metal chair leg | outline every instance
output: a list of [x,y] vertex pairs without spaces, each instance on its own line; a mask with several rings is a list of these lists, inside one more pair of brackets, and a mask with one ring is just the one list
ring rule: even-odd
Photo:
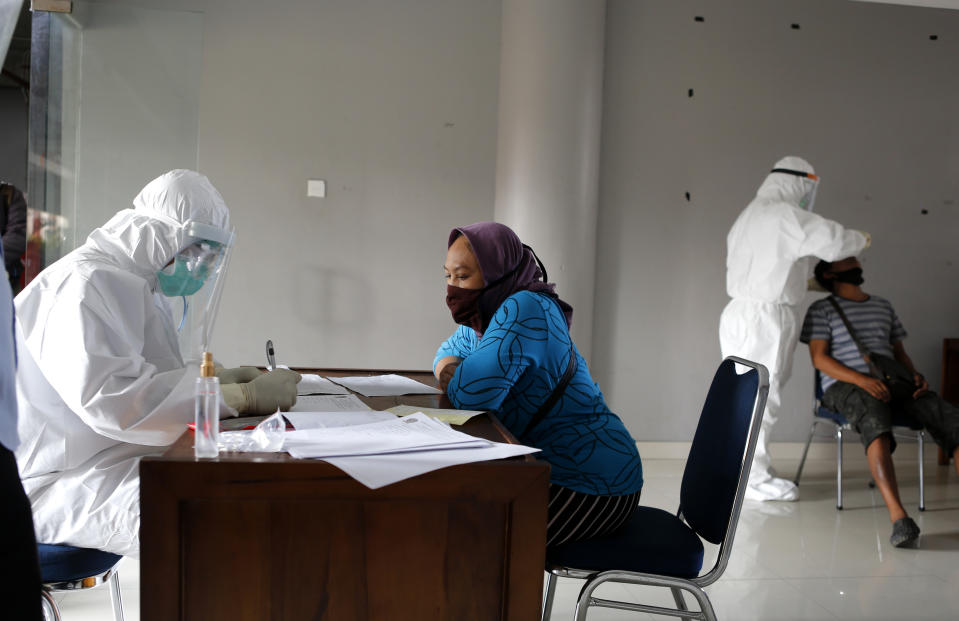
[[[41,592],[43,607],[44,620],[50,619],[52,621],[61,621],[61,618],[58,607],[49,591],[44,588]],[[49,612],[49,617],[47,614]]]
[[574,621],[586,621],[586,616],[591,600],[593,591],[604,581],[601,579],[599,580],[587,580],[581,589],[577,599],[574,611]]
[[[688,609],[687,605],[686,605],[682,594],[682,590],[677,587],[671,587],[671,591],[673,595],[674,601],[676,605],[679,610],[687,611]],[[689,617],[681,617],[682,621],[692,621]]]
[[124,621],[120,588],[119,577],[118,573],[115,569],[109,579],[110,585],[112,609],[113,609],[114,621]]
[[924,430],[919,430],[917,435],[919,459],[919,511],[925,511],[924,492]]
[[553,604],[557,579],[555,575],[551,573],[547,573],[547,583],[542,612],[542,621],[549,621]]
[[843,465],[843,429],[839,426],[836,431],[837,445],[837,509],[842,511],[843,507],[842,473]]
[[696,599],[701,611],[700,615],[708,621],[717,621],[717,617],[713,608],[711,602],[705,592],[700,588],[690,590]]
[[810,429],[810,431],[794,480],[793,479],[794,484],[798,486],[810,446],[818,421],[814,419]]

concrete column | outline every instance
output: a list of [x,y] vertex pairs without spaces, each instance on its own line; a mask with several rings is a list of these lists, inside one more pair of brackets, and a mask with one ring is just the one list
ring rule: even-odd
[[596,233],[606,0],[503,0],[495,219],[513,228],[524,242],[533,247],[546,266],[550,281],[557,283],[558,294],[574,307],[573,338],[581,353],[588,358],[591,347],[596,248]]

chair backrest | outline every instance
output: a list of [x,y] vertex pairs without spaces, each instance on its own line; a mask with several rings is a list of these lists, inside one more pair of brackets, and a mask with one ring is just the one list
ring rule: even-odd
[[821,402],[824,391],[822,387],[822,375],[820,371],[814,367],[814,393],[816,403]]
[[[707,542],[721,545],[720,555],[711,574],[719,570],[714,579],[720,575],[727,561],[740,511],[768,391],[768,373],[763,365],[734,357],[728,357],[720,364],[709,389],[690,451],[683,478],[680,497],[680,513],[692,529]],[[737,373],[737,364],[750,368],[746,373]]]

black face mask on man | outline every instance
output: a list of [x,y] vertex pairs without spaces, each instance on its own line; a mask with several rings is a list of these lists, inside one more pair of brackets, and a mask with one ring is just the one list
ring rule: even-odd
[[834,273],[834,277],[835,281],[855,285],[860,285],[864,282],[863,273],[863,268],[858,267]]

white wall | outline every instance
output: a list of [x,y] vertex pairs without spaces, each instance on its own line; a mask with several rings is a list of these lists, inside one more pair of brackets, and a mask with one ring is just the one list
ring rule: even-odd
[[[446,307],[443,270],[448,232],[452,227],[493,217],[499,53],[499,3],[467,0],[289,1],[281,4],[210,0],[204,8],[204,51],[200,119],[200,168],[219,187],[231,208],[239,237],[214,339],[218,357],[229,363],[264,364],[264,340],[272,338],[281,364],[429,369],[438,344],[455,328]],[[327,198],[306,198],[308,178],[327,180]]]
[[119,210],[131,206],[133,198],[148,181],[171,168],[196,168],[203,20],[201,13],[178,10],[159,10],[117,3],[77,2],[72,18],[79,30],[65,25],[65,77],[63,122],[65,151],[75,147],[75,153],[65,152],[61,212],[70,219],[77,244]]
[[[910,333],[906,346],[918,367],[937,385],[942,338],[959,335],[959,156],[956,111],[959,100],[959,12],[831,1],[671,1],[611,0],[608,5],[606,75],[593,369],[613,409],[621,414],[639,441],[690,439],[712,373],[719,360],[718,318],[725,303],[725,234],[775,161],[786,153],[806,156],[823,178],[816,204],[817,212],[873,234],[873,247],[864,255],[865,289],[891,299]],[[793,377],[784,394],[784,413],[772,439],[803,441],[810,422],[811,376],[807,347],[797,347]]]
[[[446,308],[442,265],[448,231],[454,226],[492,218],[495,186],[496,110],[498,94],[500,7],[499,2],[294,0],[278,4],[255,1],[209,0],[202,2],[127,1],[81,2],[73,12],[82,36],[77,132],[76,233],[79,241],[118,210],[129,206],[137,191],[157,174],[174,167],[195,167],[209,176],[229,204],[239,237],[214,337],[214,354],[227,364],[264,364],[263,343],[271,337],[284,364],[354,367],[429,368],[438,343],[455,328]],[[306,198],[306,184],[311,177],[327,181],[327,198]]]

